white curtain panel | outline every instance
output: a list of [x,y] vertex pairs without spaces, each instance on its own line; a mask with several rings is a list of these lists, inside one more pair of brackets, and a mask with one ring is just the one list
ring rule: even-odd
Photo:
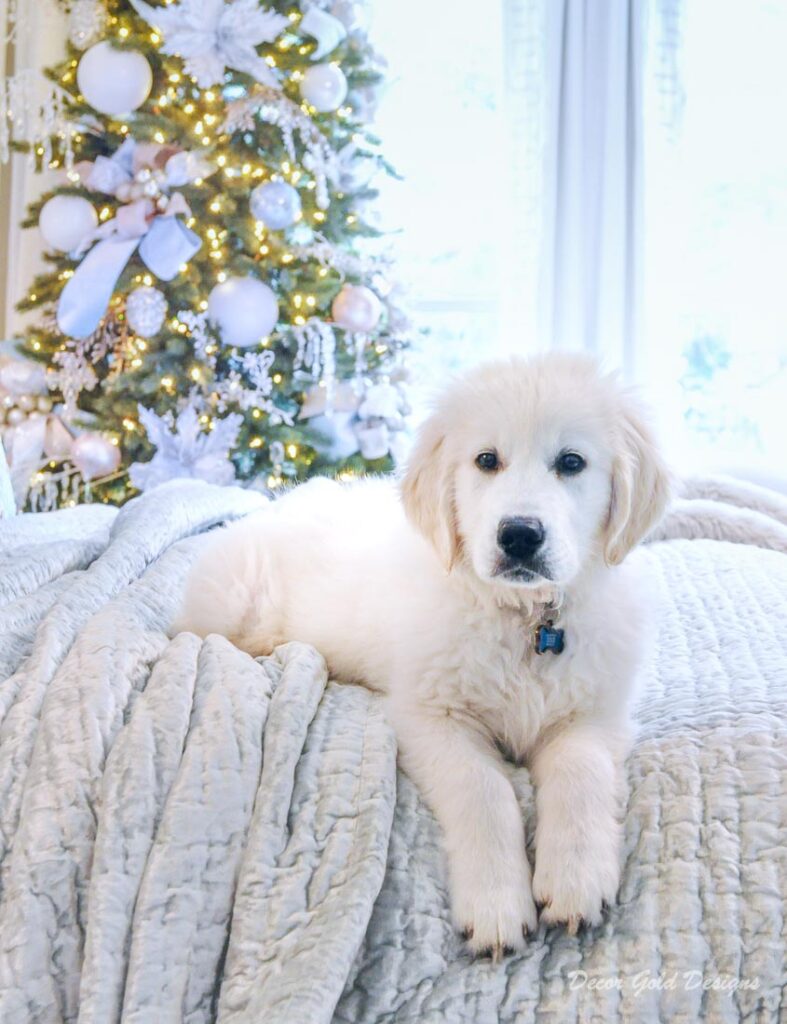
[[[20,332],[24,320],[13,307],[24,296],[34,276],[45,268],[40,236],[36,230],[23,231],[19,225],[26,212],[27,205],[59,180],[54,171],[38,175],[32,172],[30,160],[25,154],[14,154],[7,165],[0,165],[0,201],[7,205],[8,216],[0,221],[5,226],[0,241],[0,287],[3,291],[4,323],[0,323],[0,337],[9,338]],[[40,70],[65,59],[67,24],[63,7],[52,0],[16,0],[16,28],[8,46],[0,46],[0,75],[8,76],[27,69]],[[0,39],[8,22],[8,0],[0,0]],[[48,86],[42,74],[40,84],[42,97]]]
[[547,0],[544,10],[544,108],[543,242],[541,270],[542,333],[553,347],[595,352],[608,365],[622,369],[628,378],[635,377],[640,328],[643,210],[643,99],[646,5],[645,0]]

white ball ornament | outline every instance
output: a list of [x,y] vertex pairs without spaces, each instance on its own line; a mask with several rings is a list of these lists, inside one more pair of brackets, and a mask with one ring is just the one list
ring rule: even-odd
[[224,344],[243,348],[257,344],[273,330],[278,320],[279,310],[275,294],[268,285],[252,277],[231,277],[213,288],[208,298],[208,315],[211,322],[218,328]]
[[119,467],[121,457],[119,447],[100,434],[91,432],[87,432],[76,437],[71,444],[70,458],[85,480],[90,480],[106,476],[112,473]]
[[17,396],[39,393],[46,390],[46,375],[44,367],[40,364],[26,359],[13,359],[3,365],[0,369],[0,386],[12,395]]
[[47,201],[42,208],[39,217],[39,228],[46,244],[53,249],[63,252],[69,252],[75,249],[89,233],[98,226],[98,215],[92,204],[83,197],[71,195],[56,195]]
[[145,57],[136,51],[115,49],[108,41],[102,41],[91,47],[81,58],[77,71],[77,80],[79,88],[86,101],[97,111],[106,115],[115,116],[129,114],[143,104],[150,94],[153,79],[150,65]]
[[158,289],[148,286],[140,286],[131,292],[126,301],[126,316],[129,327],[139,336],[146,339],[154,337],[161,329],[166,318],[168,306],[164,294]]
[[376,294],[365,286],[345,284],[334,299],[332,305],[333,318],[337,325],[355,333],[368,333],[374,330],[378,323],[382,314],[382,305]]
[[345,76],[341,69],[331,64],[326,63],[314,65],[304,72],[300,87],[302,97],[320,113],[332,112],[338,109],[346,98],[348,90],[348,84]]
[[301,200],[297,190],[286,182],[276,181],[270,181],[257,186],[252,192],[250,198],[250,206],[252,214],[256,220],[262,221],[267,228],[274,230],[284,229],[295,223],[301,212]]

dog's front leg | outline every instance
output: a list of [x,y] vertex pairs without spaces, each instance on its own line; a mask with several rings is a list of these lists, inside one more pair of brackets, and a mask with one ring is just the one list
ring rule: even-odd
[[536,787],[537,826],[536,831],[536,861],[533,890],[536,901],[543,905],[542,919],[552,923],[565,922],[572,935],[582,921],[595,926],[601,921],[602,905],[615,901],[619,883],[621,826],[619,820],[625,785],[622,763],[628,748],[628,733],[624,727],[577,722],[561,730],[537,748],[531,759],[531,771]]
[[433,711],[412,711],[394,716],[403,766],[429,802],[443,830],[448,859],[454,917],[459,929],[465,933],[472,951],[498,956],[505,951],[523,948],[525,933],[536,928],[537,914],[531,891],[531,876],[525,848],[524,826],[516,796],[506,774],[501,756],[489,739],[471,724]]

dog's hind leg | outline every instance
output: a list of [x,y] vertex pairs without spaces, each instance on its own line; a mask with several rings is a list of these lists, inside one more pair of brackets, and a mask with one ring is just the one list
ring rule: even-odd
[[255,656],[269,653],[284,639],[281,635],[282,614],[279,600],[274,592],[277,576],[274,563],[276,542],[270,519],[264,512],[235,523],[207,538],[205,548],[198,557],[187,579],[181,608],[170,632],[188,631],[204,637],[214,632],[225,636],[241,649]]

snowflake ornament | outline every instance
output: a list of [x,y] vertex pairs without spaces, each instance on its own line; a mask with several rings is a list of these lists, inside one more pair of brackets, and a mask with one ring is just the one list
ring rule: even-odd
[[214,484],[227,485],[235,482],[235,469],[229,458],[230,449],[235,445],[243,419],[238,413],[214,421],[213,429],[208,433],[202,431],[194,404],[189,404],[180,413],[174,423],[171,412],[163,417],[144,407],[139,406],[139,420],[146,430],[148,438],[157,450],[149,463],[133,463],[129,468],[129,475],[134,488],[145,491],[174,478],[198,478]]
[[185,0],[163,7],[152,7],[141,0],[130,0],[139,15],[164,36],[161,52],[179,57],[184,60],[185,69],[202,89],[221,83],[227,68],[250,74],[259,83],[279,88],[278,81],[268,65],[255,49],[260,43],[272,43],[290,22],[286,16],[261,7],[257,0]]

